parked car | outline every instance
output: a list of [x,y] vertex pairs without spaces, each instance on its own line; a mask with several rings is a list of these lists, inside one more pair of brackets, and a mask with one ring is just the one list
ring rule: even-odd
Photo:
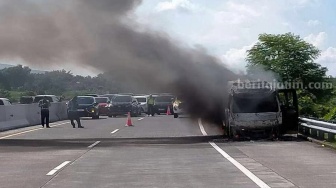
[[117,95],[127,95],[134,96],[134,94],[132,93],[120,93]]
[[87,95],[83,95],[85,96],[98,97],[98,95],[96,94],[85,94]]
[[134,96],[134,98],[136,98],[140,106],[140,109],[142,113],[146,113],[148,110],[147,99],[148,101],[148,95],[144,95],[140,96]]
[[99,95],[99,97],[108,97],[111,102],[112,100],[117,94],[102,94],[104,95]]
[[34,97],[34,103],[37,103],[45,97],[47,97],[47,100],[49,100],[49,102],[60,102],[60,98],[54,95],[38,95]]
[[92,119],[99,119],[100,114],[99,113],[99,104],[96,100],[95,97],[89,96],[79,96],[77,97],[78,105],[78,112],[80,117],[92,117]]
[[107,97],[95,97],[96,102],[98,103],[99,113],[101,115],[108,115],[108,110],[110,102],[110,99]]
[[172,109],[173,104],[172,106],[172,104],[175,97],[172,95],[160,95],[155,98],[155,103],[154,108],[155,112],[159,115],[162,113],[166,113],[168,108],[169,107],[172,112],[173,107]]
[[9,99],[5,98],[0,98],[0,105],[6,106],[11,105],[12,105],[11,101]]
[[23,104],[30,104],[34,102],[35,97],[33,96],[23,96],[21,97],[20,98],[20,102],[18,103]]
[[133,96],[129,95],[116,95],[111,102],[109,106],[109,110],[108,115],[110,117],[115,117],[118,115],[123,115],[128,114],[129,111],[131,114],[131,116],[137,116],[141,114],[140,106],[138,102]]

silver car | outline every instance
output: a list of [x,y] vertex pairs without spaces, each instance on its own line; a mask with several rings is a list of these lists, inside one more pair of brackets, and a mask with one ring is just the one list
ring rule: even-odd
[[140,105],[141,111],[142,113],[146,113],[148,111],[148,107],[147,102],[149,95],[144,95],[142,96],[133,96],[136,98]]

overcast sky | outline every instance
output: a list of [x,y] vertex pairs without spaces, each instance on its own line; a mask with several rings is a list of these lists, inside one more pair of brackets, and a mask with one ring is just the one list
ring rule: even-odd
[[238,70],[245,70],[245,64],[246,50],[250,48],[257,40],[259,34],[266,33],[279,34],[289,32],[299,35],[307,41],[315,45],[322,51],[321,57],[316,61],[329,69],[328,74],[336,76],[336,1],[332,0],[224,0],[152,0],[146,1],[137,9],[137,18],[140,22],[159,30],[163,30],[169,33],[172,37],[176,37],[190,45],[199,44],[205,47],[211,53],[221,58],[231,69]]
[[[134,17],[137,21],[153,29],[163,31],[169,34],[171,38],[175,38],[182,43],[190,45],[201,45],[212,54],[220,58],[232,69],[236,71],[244,71],[246,63],[244,60],[246,56],[246,50],[250,48],[257,40],[259,34],[264,33],[268,33],[279,34],[289,32],[299,35],[307,41],[317,46],[322,52],[321,57],[316,61],[329,69],[328,74],[336,76],[336,1],[332,0],[221,0],[144,0],[142,4],[138,8]],[[75,66],[71,65],[60,67],[55,66],[51,67],[31,67],[46,70],[61,69],[71,70],[74,74],[91,75],[97,74],[88,67],[75,68]],[[14,64],[18,62],[10,62]]]

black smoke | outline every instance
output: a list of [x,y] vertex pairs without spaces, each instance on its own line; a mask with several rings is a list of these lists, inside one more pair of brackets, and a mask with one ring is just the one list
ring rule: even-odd
[[133,82],[128,87],[140,87],[148,91],[163,90],[174,93],[187,102],[189,111],[196,117],[202,116],[211,119],[219,119],[227,93],[226,89],[227,81],[237,77],[229,70],[215,57],[210,55],[202,48],[191,48],[184,46],[183,42],[174,40],[166,33],[162,31],[153,31],[135,22],[132,18],[132,14],[137,6],[141,4],[141,0],[56,0],[17,0],[13,1],[3,0],[0,3],[0,59],[20,59],[30,64],[47,66],[53,64],[64,64],[71,63],[80,65],[87,65],[105,73],[113,72],[122,75]]

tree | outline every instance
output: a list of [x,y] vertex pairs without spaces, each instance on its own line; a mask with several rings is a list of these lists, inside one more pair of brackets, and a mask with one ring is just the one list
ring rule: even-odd
[[13,89],[18,89],[19,87],[23,87],[27,81],[29,81],[31,78],[31,74],[30,76],[31,69],[28,67],[27,67],[20,65],[16,65],[18,66],[6,68],[2,70],[1,69],[2,76],[8,86]]
[[[251,49],[247,51],[247,70],[249,74],[260,74],[260,72],[255,72],[261,67],[267,71],[271,71],[281,76],[279,81],[300,82],[305,86],[308,86],[309,83],[316,82],[322,82],[326,80],[326,76],[327,68],[321,66],[320,64],[314,63],[314,60],[319,57],[320,53],[319,49],[305,41],[298,36],[290,33],[276,35],[270,34],[263,34],[259,35],[259,41]],[[310,90],[312,89],[306,88],[315,94],[319,92]]]

